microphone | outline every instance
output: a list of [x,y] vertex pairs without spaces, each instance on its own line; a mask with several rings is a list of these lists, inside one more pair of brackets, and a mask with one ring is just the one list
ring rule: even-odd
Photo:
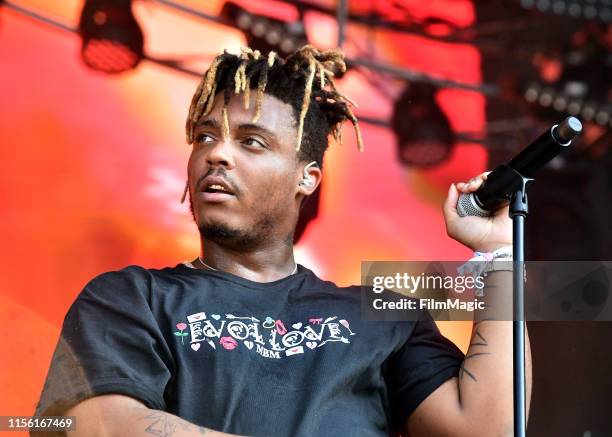
[[459,216],[475,216],[486,217],[496,210],[508,204],[513,194],[522,187],[525,178],[530,178],[534,173],[545,165],[563,150],[570,145],[575,137],[582,132],[582,124],[577,118],[570,116],[553,126],[519,153],[507,164],[501,165],[495,168],[476,192],[461,194],[458,200],[457,209]]

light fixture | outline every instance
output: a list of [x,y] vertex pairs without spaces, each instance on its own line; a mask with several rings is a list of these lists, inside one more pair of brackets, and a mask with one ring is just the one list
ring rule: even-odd
[[608,102],[598,102],[587,98],[586,92],[582,92],[582,88],[571,82],[566,82],[559,90],[550,86],[545,86],[536,82],[532,82],[526,88],[524,94],[525,100],[529,103],[536,104],[544,108],[551,108],[558,112],[580,117],[603,127],[612,128],[612,121],[611,117],[612,109],[612,105]]
[[589,20],[597,20],[608,23],[612,22],[612,4],[607,0],[520,0],[521,6],[526,9],[534,9],[544,13],[552,13],[556,15],[566,15],[575,18],[581,18]]
[[83,60],[87,66],[95,70],[111,74],[121,73],[135,68],[144,56],[143,46],[144,42],[143,34],[133,14],[130,0],[87,0],[83,8],[79,24],[79,30],[82,40],[82,47],[81,52]]
[[290,54],[302,46],[308,43],[307,37],[303,23],[300,21],[287,22],[275,18],[252,13],[235,3],[231,2],[226,2],[223,7],[221,12],[221,16],[231,23],[232,23],[245,34],[249,47],[258,50],[263,53],[274,51],[283,56]]
[[447,160],[450,156],[456,137],[446,116],[436,103],[435,98],[437,88],[431,84],[423,83],[410,83],[395,104],[392,119],[392,128],[397,138],[399,160],[404,164],[409,166],[425,168],[436,166]]

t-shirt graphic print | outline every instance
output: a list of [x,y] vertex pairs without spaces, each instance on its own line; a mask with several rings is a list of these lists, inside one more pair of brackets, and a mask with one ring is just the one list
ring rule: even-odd
[[217,345],[226,350],[243,350],[251,351],[265,358],[278,359],[302,354],[306,352],[315,350],[326,345],[350,344],[350,337],[357,334],[350,329],[350,323],[345,319],[338,319],[338,316],[322,317],[310,317],[306,320],[286,324],[280,319],[274,319],[270,316],[258,318],[253,316],[239,316],[232,314],[208,314],[203,311],[187,316],[187,323],[181,321],[175,325],[174,335],[180,338],[181,344],[185,344],[185,337],[189,340],[190,349],[198,353],[203,343],[213,349],[217,349]]

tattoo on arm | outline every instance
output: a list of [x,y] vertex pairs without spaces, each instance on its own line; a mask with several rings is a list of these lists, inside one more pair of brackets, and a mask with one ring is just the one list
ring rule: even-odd
[[488,342],[486,340],[480,333],[477,328],[472,337],[471,343],[470,343],[469,347],[476,346],[488,346]]
[[[470,342],[469,349],[473,347],[487,347],[488,343],[484,336],[480,333],[478,325],[484,321],[490,319],[484,319],[474,323],[473,328],[473,334]],[[482,355],[489,355],[489,352],[472,352],[467,355],[464,359],[460,368],[459,375],[459,379],[462,380],[464,375],[469,376],[473,381],[477,382],[476,376],[466,368],[467,361],[472,358]]]
[[180,430],[188,432],[198,432],[202,435],[206,435],[208,430],[207,428],[201,427],[190,423],[182,419],[160,411],[151,410],[147,412],[148,413],[140,418],[147,421],[147,425],[144,431],[149,434],[159,437],[169,437],[175,434],[176,431]]

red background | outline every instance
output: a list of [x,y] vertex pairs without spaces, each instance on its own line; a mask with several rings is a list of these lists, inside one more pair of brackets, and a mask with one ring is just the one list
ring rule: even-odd
[[[0,265],[0,415],[32,415],[65,312],[85,284],[99,273],[133,264],[160,268],[194,257],[199,251],[199,238],[186,204],[180,204],[189,150],[184,138],[184,119],[198,79],[145,61],[137,69],[115,77],[88,70],[79,58],[80,41],[77,35],[51,28],[3,7],[0,16],[0,96],[0,131],[2,136],[0,184],[2,245]],[[468,258],[471,252],[446,236],[440,207],[451,182],[463,181],[486,169],[486,151],[477,145],[457,144],[450,161],[430,171],[407,170],[397,162],[394,134],[385,128],[362,125],[366,151],[358,153],[350,126],[345,127],[345,144],[327,152],[320,214],[296,248],[297,259],[320,275],[341,284],[359,283],[361,260],[452,260]],[[192,18],[151,2],[135,2],[134,11],[143,28],[148,54],[198,55],[195,64],[201,67],[223,48],[237,51],[245,42],[239,31]],[[378,32],[375,43],[376,56],[384,61],[449,78],[474,83],[480,81],[480,57],[473,47],[428,41],[418,37]],[[455,130],[480,131],[484,123],[484,98],[476,93],[444,89],[437,98]],[[390,118],[393,104],[357,72],[349,72],[338,86],[361,105],[358,114]],[[465,27],[475,19],[471,1],[441,1],[413,2],[411,12],[425,17],[436,14]],[[31,7],[76,26],[82,5],[80,1],[21,0],[19,4]],[[307,30],[316,26],[313,43],[321,47],[333,47],[337,35],[334,19],[317,13],[306,16]],[[441,322],[441,330],[465,351],[471,322]],[[222,2],[208,1],[205,11],[216,14]],[[367,30],[356,27],[350,30],[353,39],[363,38]],[[273,10],[276,3],[263,1],[248,5]],[[354,46],[349,42],[346,48],[349,55]],[[203,2],[182,2],[195,6]],[[359,10],[358,0],[351,4]]]

